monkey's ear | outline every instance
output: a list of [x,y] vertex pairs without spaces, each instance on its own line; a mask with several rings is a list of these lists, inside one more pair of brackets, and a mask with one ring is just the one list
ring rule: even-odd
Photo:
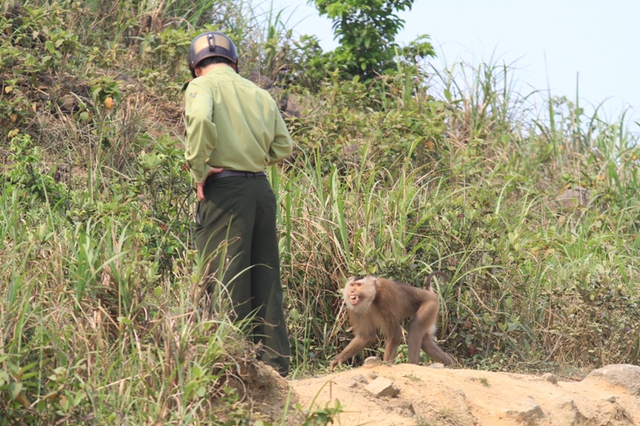
[[376,290],[380,289],[379,288],[379,282],[377,278],[378,277],[374,277],[373,279],[373,283]]

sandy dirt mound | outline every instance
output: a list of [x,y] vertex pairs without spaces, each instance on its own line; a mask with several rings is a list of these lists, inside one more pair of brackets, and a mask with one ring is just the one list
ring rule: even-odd
[[335,401],[339,400],[344,410],[335,423],[342,425],[492,425],[640,425],[640,367],[629,365],[615,365],[596,370],[580,381],[565,381],[548,374],[542,376],[457,369],[450,369],[402,364],[392,366],[376,364],[370,368],[362,367],[321,377],[290,381],[303,407],[318,409],[335,406]]

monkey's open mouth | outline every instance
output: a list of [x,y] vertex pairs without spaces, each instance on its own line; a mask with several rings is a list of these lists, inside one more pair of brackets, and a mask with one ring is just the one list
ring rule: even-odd
[[353,295],[349,297],[352,305],[357,305],[362,300],[362,296],[359,296]]

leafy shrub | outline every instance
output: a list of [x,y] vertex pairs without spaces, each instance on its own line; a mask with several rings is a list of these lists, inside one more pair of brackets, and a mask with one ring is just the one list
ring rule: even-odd
[[325,56],[324,61],[329,68],[336,70],[346,79],[350,79],[356,76],[365,81],[397,70],[396,57],[404,55],[413,59],[434,56],[435,52],[430,44],[424,39],[415,41],[401,53],[399,47],[395,42],[395,37],[404,25],[404,21],[396,15],[396,11],[403,11],[410,8],[414,0],[390,0],[346,1],[316,0],[315,4],[321,15],[325,15],[333,21],[333,28],[336,36],[340,42],[340,46]]
[[65,201],[68,194],[66,186],[62,183],[56,181],[53,176],[55,169],[47,173],[43,168],[44,160],[40,148],[34,145],[29,135],[20,135],[12,138],[9,147],[10,153],[8,157],[9,162],[8,171],[4,178],[13,184],[23,189],[28,193],[33,195],[41,202],[48,202],[55,206],[59,206],[61,201]]

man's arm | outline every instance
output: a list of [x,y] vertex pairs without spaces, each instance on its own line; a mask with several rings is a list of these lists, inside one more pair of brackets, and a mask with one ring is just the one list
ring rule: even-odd
[[293,146],[293,142],[285,123],[279,111],[276,114],[275,125],[274,140],[269,149],[269,159],[270,157],[269,165],[272,165],[291,155]]
[[189,85],[185,91],[185,123],[186,129],[185,154],[185,158],[190,167],[190,172],[196,183],[203,183],[206,179],[210,172],[211,167],[207,164],[209,157],[217,145],[217,132],[216,125],[212,122],[213,106],[213,99],[211,95],[210,90],[200,79],[194,79]]

